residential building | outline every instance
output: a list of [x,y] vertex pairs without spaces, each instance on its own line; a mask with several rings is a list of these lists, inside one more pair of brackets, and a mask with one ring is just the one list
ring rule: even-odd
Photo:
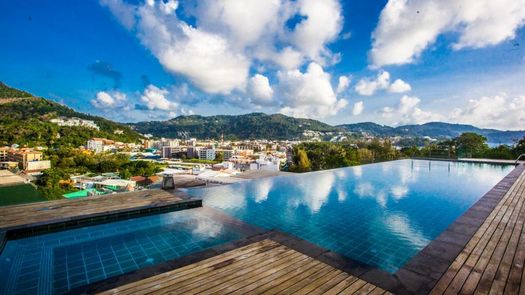
[[199,150],[199,159],[204,160],[215,160],[216,154],[216,150],[213,148],[207,148]]
[[8,153],[10,149],[10,148],[6,146],[7,147],[0,147],[0,162],[4,162],[8,161]]
[[96,153],[100,153],[103,152],[104,147],[104,143],[103,139],[99,138],[94,138],[87,141],[87,143],[86,148]]
[[99,130],[99,126],[95,124],[95,122],[91,120],[87,120],[79,118],[74,117],[70,118],[66,117],[57,117],[59,118],[52,119],[49,121],[56,124],[60,126],[79,126],[86,127]]
[[20,169],[21,169],[27,172],[39,172],[43,170],[51,168],[51,162],[48,160],[43,160],[43,153],[39,151],[35,151],[27,148],[21,149],[13,149],[9,151],[8,157],[8,161],[13,162],[17,162]]

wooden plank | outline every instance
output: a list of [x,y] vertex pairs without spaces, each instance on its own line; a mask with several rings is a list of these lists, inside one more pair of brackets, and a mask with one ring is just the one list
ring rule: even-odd
[[521,246],[525,241],[524,225],[525,213],[525,172],[519,176],[517,180],[497,205],[444,274],[433,289],[430,294],[456,294],[460,292],[464,294],[517,294],[522,282],[523,270],[523,262],[525,262],[525,246]]
[[294,292],[296,293],[293,294],[311,294],[313,290],[325,284],[330,280],[343,273],[341,271],[334,269],[332,269],[328,274],[324,275],[308,284],[302,288]]
[[[265,278],[273,273],[286,268],[291,265],[298,264],[306,259],[304,255],[295,251],[290,251],[294,253],[294,257],[291,259],[284,259],[275,262],[269,265],[262,267],[254,266],[254,270],[249,274],[227,282],[221,285],[220,293],[237,294],[245,294],[250,292],[244,292],[241,290],[250,290],[260,286],[256,283],[260,280]],[[215,290],[207,290],[200,294],[215,294]]]
[[[514,199],[516,195],[515,193],[518,188],[519,181],[517,181],[496,207],[489,215],[487,219],[478,230],[463,250],[461,254],[457,257],[443,276],[438,282],[431,292],[431,294],[441,294],[445,293],[452,294],[459,292],[464,282],[468,277],[471,269],[475,266],[481,254],[488,243],[498,224],[505,214],[511,203]],[[520,178],[523,179],[523,174]]]
[[[244,266],[235,266],[228,270],[219,272],[215,279],[208,279],[202,276],[198,282],[190,285],[179,284],[177,287],[177,294],[194,294],[198,292],[202,294],[212,294],[218,290],[224,291],[229,290],[233,291],[252,281],[252,276],[257,276],[269,269],[279,269],[286,266],[287,264],[300,263],[304,258],[298,253],[285,248],[285,252],[279,255],[271,252],[266,254],[266,256],[261,260],[250,263]],[[194,289],[199,287],[199,285],[206,286],[201,292],[199,288],[194,291]]]
[[215,264],[221,263],[230,259],[237,258],[241,258],[246,259],[253,255],[257,255],[262,248],[266,247],[277,247],[280,245],[270,240],[266,239],[225,253],[209,258],[196,263],[192,264],[164,273],[141,280],[139,284],[133,283],[121,286],[103,293],[104,294],[110,294],[114,293],[125,294],[131,294],[133,288],[137,289],[137,285],[141,286],[143,290],[146,289],[158,283],[178,275],[181,276],[188,274],[199,268],[204,268],[213,266]]
[[124,210],[139,207],[154,207],[176,203],[182,199],[172,194],[162,190],[143,190],[134,192],[113,194],[79,199],[67,199],[9,206],[0,207],[0,228],[7,228],[47,222],[54,220],[61,220],[100,213],[106,213],[112,211]]
[[[223,262],[210,265],[206,267],[198,267],[182,273],[173,270],[170,275],[162,278],[163,279],[158,278],[152,282],[147,286],[140,284],[129,290],[131,294],[146,294],[154,291],[161,290],[165,288],[169,288],[174,285],[182,285],[189,280],[195,279],[200,280],[209,275],[215,274],[218,269],[227,271],[232,268],[237,266],[237,264],[241,263],[245,260],[251,263],[257,263],[267,258],[268,254],[266,251],[252,251],[251,254],[241,259],[234,259],[234,262],[223,268]],[[276,248],[276,251],[280,251],[285,249],[282,245]]]
[[329,281],[318,287],[308,294],[312,295],[318,295],[323,294],[338,284],[345,279],[352,277],[352,276],[344,272],[340,272],[337,276],[330,279]]
[[364,285],[365,282],[355,277],[350,276],[328,290],[323,294],[329,295],[333,295],[338,294],[353,284],[357,282],[359,282],[360,286]]
[[283,290],[289,287],[295,283],[321,270],[326,267],[327,267],[325,264],[321,263],[317,265],[296,276],[292,277],[284,282],[267,290],[260,294],[276,294],[283,293]]

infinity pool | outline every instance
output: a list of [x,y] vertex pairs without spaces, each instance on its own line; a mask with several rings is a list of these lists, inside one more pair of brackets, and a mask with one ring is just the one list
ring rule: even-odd
[[0,294],[60,294],[81,286],[200,251],[215,245],[242,238],[241,234],[223,221],[216,220],[207,215],[202,208],[149,216],[42,235],[16,240],[8,241],[0,257]]
[[267,229],[278,229],[348,257],[393,273],[434,239],[515,167],[508,165],[499,165],[417,160],[400,160],[396,161],[317,172],[248,181],[231,185],[187,190],[191,196],[204,198],[204,205],[222,209],[227,213],[248,223]]

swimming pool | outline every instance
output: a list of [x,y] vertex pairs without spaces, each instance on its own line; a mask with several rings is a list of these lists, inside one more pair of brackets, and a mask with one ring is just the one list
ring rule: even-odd
[[192,197],[202,197],[204,205],[220,209],[231,215],[248,223],[267,229],[278,229],[348,257],[393,273],[434,239],[515,167],[508,165],[498,165],[456,162],[413,160],[395,161],[294,175],[262,179],[222,186],[186,190]]
[[244,236],[226,221],[211,217],[201,208],[189,210],[180,211],[131,219],[20,239],[8,241],[0,257],[0,294],[61,294],[74,288],[190,254],[207,248],[244,237]]

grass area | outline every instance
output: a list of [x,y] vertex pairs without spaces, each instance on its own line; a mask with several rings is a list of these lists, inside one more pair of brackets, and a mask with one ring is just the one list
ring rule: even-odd
[[30,184],[24,184],[20,185],[0,187],[0,206],[3,206],[19,204],[36,202],[43,201],[47,201],[47,199],[41,195],[41,193]]

